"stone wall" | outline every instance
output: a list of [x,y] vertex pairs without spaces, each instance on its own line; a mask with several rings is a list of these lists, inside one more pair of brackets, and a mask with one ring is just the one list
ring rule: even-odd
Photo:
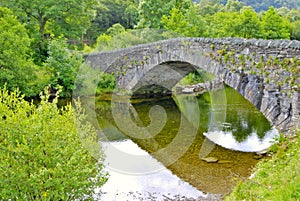
[[281,131],[286,131],[300,125],[300,108],[299,104],[300,100],[300,41],[278,40],[264,40],[248,39],[226,38],[219,39],[199,38],[177,38],[148,44],[135,46],[130,48],[107,52],[103,52],[86,55],[86,60],[91,63],[92,68],[115,74],[118,86],[122,89],[135,91],[139,88],[152,83],[170,89],[182,78],[187,74],[200,68],[205,70],[213,74],[221,81],[237,90],[241,94],[260,110],[266,117],[271,122]]

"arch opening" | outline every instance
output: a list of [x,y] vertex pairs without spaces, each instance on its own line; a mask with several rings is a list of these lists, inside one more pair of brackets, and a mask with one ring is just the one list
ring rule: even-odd
[[176,86],[180,85],[187,85],[194,84],[203,83],[207,81],[211,81],[216,76],[202,69],[187,62],[177,61],[168,61],[155,66],[148,71],[142,76],[138,76],[140,77],[132,89],[133,98],[137,98],[142,97],[142,98],[167,96],[171,95],[175,91],[176,93]]

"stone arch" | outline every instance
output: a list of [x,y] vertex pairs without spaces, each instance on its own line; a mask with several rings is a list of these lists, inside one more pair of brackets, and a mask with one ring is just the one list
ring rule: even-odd
[[148,47],[141,47],[123,54],[107,67],[106,72],[115,73],[118,85],[121,89],[130,90],[134,90],[141,80],[149,84],[153,83],[154,84],[168,86],[165,88],[170,88],[186,75],[201,68],[202,69],[217,76],[220,75],[219,72],[222,68],[221,66],[207,55],[204,55],[204,50],[200,48],[196,49],[191,49],[178,43],[171,50],[168,43],[162,43],[156,46]]
[[[285,131],[296,126],[300,126],[300,88],[295,89],[288,83],[282,84],[292,76],[288,69],[284,69],[279,66],[273,65],[271,57],[279,60],[295,58],[297,63],[300,59],[300,41],[278,40],[263,40],[247,39],[225,38],[220,39],[198,38],[177,38],[133,47],[109,52],[97,53],[87,55],[87,59],[91,64],[93,68],[115,74],[118,86],[122,89],[128,90],[132,90],[143,77],[149,72],[159,67],[164,66],[168,69],[172,69],[172,65],[179,64],[190,64],[185,67],[187,70],[189,66],[195,68],[201,68],[215,75],[218,79],[236,90],[262,112],[267,118],[272,123],[281,131]],[[294,83],[296,86],[300,86],[300,80],[296,79]],[[258,65],[262,60],[264,65],[269,65],[272,67]],[[296,72],[300,78],[300,70]],[[262,72],[263,68],[267,73]],[[297,78],[295,74],[293,76]]]

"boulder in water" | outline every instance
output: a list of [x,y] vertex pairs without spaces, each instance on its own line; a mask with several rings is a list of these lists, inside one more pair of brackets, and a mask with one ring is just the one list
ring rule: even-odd
[[206,158],[201,158],[201,160],[206,161],[208,163],[215,163],[219,160],[217,158],[213,157],[204,157]]

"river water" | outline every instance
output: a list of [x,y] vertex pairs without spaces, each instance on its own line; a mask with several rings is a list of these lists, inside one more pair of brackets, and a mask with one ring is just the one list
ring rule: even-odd
[[[169,97],[139,100],[132,100],[104,95],[96,98],[95,109],[102,139],[102,144],[106,157],[105,164],[110,176],[108,181],[101,189],[103,195],[99,200],[185,200],[218,200],[231,191],[237,182],[249,177],[252,169],[258,160],[256,153],[269,147],[278,133],[258,110],[233,89],[228,86],[223,89],[198,95],[180,95]],[[210,163],[206,160],[211,159],[216,161]]]

